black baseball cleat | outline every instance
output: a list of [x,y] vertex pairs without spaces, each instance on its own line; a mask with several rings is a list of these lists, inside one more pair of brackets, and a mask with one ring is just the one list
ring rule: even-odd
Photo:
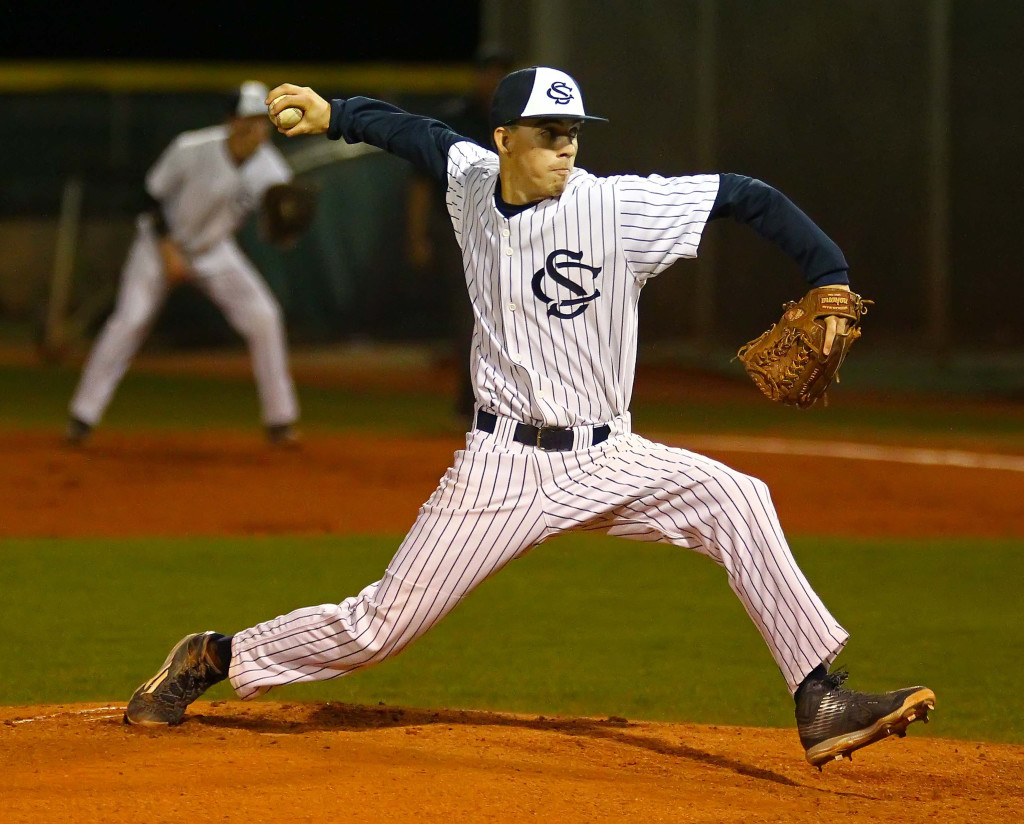
[[208,631],[189,635],[179,641],[172,649],[158,672],[136,690],[129,702],[124,715],[124,723],[145,726],[170,726],[180,724],[187,706],[213,685],[227,677],[226,666],[219,665],[213,643],[224,636]]
[[928,721],[928,711],[935,708],[935,694],[930,688],[915,686],[881,694],[862,693],[845,689],[841,685],[847,678],[847,672],[827,674],[822,667],[822,674],[812,673],[799,688],[795,696],[797,727],[809,763],[820,768],[830,760],[852,759],[852,752],[894,734],[903,737],[909,724],[916,720]]
[[83,445],[88,439],[92,431],[93,426],[75,417],[71,417],[66,426],[64,436],[64,441],[66,445],[75,447]]

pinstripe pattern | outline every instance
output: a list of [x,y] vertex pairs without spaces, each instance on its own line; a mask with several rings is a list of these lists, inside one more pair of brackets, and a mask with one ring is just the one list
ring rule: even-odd
[[[635,369],[638,299],[643,283],[681,257],[693,257],[718,190],[718,175],[679,178],[595,177],[577,168],[560,198],[545,200],[507,219],[494,205],[498,159],[478,145],[458,140],[448,149],[448,209],[462,252],[475,319],[474,374],[478,405],[498,415],[493,433],[473,432],[426,504],[381,579],[343,602],[301,609],[234,635],[230,680],[240,696],[253,697],[276,685],[338,677],[377,663],[405,648],[454,608],[478,584],[546,538],[564,531],[596,531],[640,541],[660,541],[701,552],[724,568],[729,583],[764,638],[792,693],[812,668],[834,659],[849,637],[816,596],[793,560],[765,484],[699,454],[657,444],[631,433],[628,409]],[[550,453],[513,441],[516,422],[574,428],[572,451]],[[591,426],[608,422],[610,439],[593,447]]]
[[808,672],[823,661],[831,662],[844,645],[849,635],[831,616],[796,565],[779,524],[766,484],[694,452],[659,445],[636,435],[628,435],[595,459],[592,453],[542,453],[549,463],[554,491],[547,491],[549,522],[557,529],[595,530],[640,541],[665,542],[704,553],[727,571],[729,583],[762,635],[793,692]]
[[[462,253],[475,320],[471,365],[479,404],[498,413],[538,425],[566,427],[602,423],[628,410],[635,371],[639,295],[644,282],[681,258],[696,256],[699,240],[718,191],[718,175],[670,178],[627,176],[601,178],[576,168],[561,198],[546,200],[512,218],[505,218],[493,203],[499,165],[495,154],[469,142],[456,142],[449,151],[447,206]],[[601,293],[579,316],[568,319],[548,315],[549,305],[538,300],[533,291],[534,276],[545,268],[548,256],[559,248],[582,254],[581,262],[600,271],[588,283],[570,270],[567,277]],[[553,300],[573,299],[578,296],[550,280],[542,284]]]
[[816,596],[794,562],[763,483],[695,453],[659,445],[629,432],[628,414],[613,421],[613,437],[598,446],[562,453],[546,452],[512,442],[513,421],[501,418],[494,434],[474,432],[428,501],[381,579],[340,604],[307,607],[234,635],[230,679],[240,697],[253,697],[276,685],[338,677],[377,663],[405,648],[454,608],[478,584],[546,538],[563,531],[596,531],[641,541],[659,541],[702,552],[724,568],[730,584],[764,638],[792,692],[817,663],[833,661],[849,637]]
[[[239,695],[246,699],[277,685],[336,677],[374,664],[403,649],[453,609],[469,591],[543,538],[546,532],[540,491],[536,485],[536,467],[530,456],[496,449],[471,448],[460,452],[421,512],[381,579],[340,604],[304,608],[233,636],[230,681]],[[509,435],[504,427],[489,439],[499,441]]]

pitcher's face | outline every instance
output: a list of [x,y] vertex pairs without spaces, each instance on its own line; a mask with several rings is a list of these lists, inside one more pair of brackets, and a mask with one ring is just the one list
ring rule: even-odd
[[507,180],[528,202],[561,195],[575,166],[581,121],[567,118],[551,119],[527,119],[495,130],[495,143],[504,162],[502,168],[503,184]]

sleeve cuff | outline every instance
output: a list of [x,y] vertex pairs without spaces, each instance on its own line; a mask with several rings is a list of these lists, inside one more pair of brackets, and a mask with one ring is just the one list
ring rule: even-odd
[[345,99],[333,99],[330,101],[331,111],[329,126],[327,133],[327,138],[333,140],[339,140],[342,136],[342,131],[341,122]]
[[848,270],[844,269],[834,271],[825,273],[814,278],[810,282],[813,287],[840,285],[850,285]]

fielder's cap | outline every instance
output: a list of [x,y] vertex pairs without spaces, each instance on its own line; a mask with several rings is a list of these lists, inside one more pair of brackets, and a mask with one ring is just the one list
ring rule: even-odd
[[582,97],[578,84],[570,75],[555,68],[535,66],[510,73],[503,78],[494,93],[491,110],[490,123],[492,130],[520,119],[540,117],[570,118],[579,120],[607,122],[606,118],[587,115],[584,109]]
[[267,116],[268,108],[265,102],[269,90],[263,83],[256,81],[247,81],[242,83],[234,97],[234,102],[230,109],[231,113],[238,117]]

